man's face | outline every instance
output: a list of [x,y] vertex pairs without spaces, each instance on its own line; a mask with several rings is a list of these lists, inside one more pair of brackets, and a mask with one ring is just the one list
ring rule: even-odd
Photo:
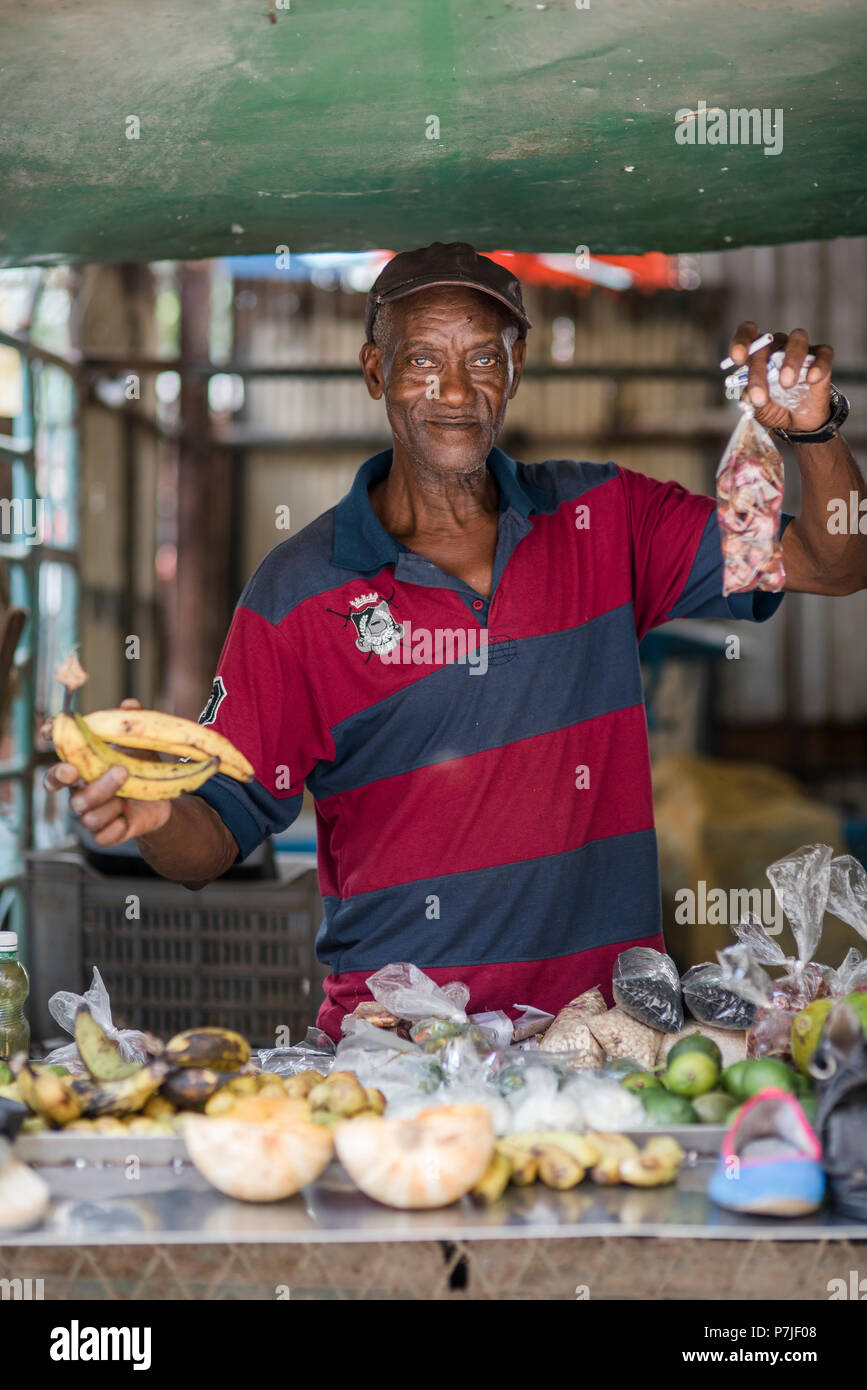
[[360,355],[368,389],[374,400],[384,396],[392,433],[412,458],[431,471],[455,476],[480,470],[501,430],[508,402],[517,390],[525,355],[525,340],[517,339],[514,319],[489,296],[459,287],[435,287],[393,302],[388,308],[393,332],[387,345],[365,344]]

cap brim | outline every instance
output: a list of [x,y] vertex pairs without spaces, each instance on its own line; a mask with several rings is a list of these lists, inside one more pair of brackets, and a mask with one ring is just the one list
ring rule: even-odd
[[521,325],[525,332],[533,326],[526,314],[518,309],[508,298],[487,285],[469,277],[455,278],[444,278],[434,274],[417,279],[410,285],[402,286],[381,296],[377,305],[377,311],[383,304],[396,301],[428,288],[442,286],[456,286],[475,290],[500,302]]

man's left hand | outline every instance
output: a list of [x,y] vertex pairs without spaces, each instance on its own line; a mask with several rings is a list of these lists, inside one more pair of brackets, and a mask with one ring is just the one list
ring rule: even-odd
[[[776,332],[771,343],[747,358],[748,345],[759,335],[756,322],[746,321],[739,325],[730,346],[729,354],[737,368],[749,361],[748,383],[742,397],[754,404],[756,420],[766,428],[805,431],[820,429],[829,418],[831,373],[834,351],[830,345],[811,345],[806,330],[796,329],[789,334]],[[771,401],[768,390],[767,367],[770,354],[781,349],[786,352],[780,370],[780,385],[786,390],[798,381],[802,365],[808,353],[816,357],[806,377],[808,389],[801,403],[793,412]]]

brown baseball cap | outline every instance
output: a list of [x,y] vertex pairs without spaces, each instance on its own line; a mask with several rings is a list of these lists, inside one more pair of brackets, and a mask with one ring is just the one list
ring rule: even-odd
[[519,324],[521,338],[532,326],[524,309],[519,280],[502,266],[475,251],[470,244],[434,242],[428,247],[396,254],[385,266],[371,288],[367,297],[365,327],[367,341],[371,341],[375,317],[381,305],[410,295],[431,286],[463,286],[491,296],[507,307]]

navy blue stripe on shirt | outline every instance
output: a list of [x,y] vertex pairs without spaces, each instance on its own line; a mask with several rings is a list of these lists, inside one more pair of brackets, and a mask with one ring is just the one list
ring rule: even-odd
[[212,806],[234,837],[239,846],[238,862],[243,860],[268,837],[286,830],[300,814],[303,795],[279,798],[270,793],[256,779],[249,783],[243,783],[218,772],[193,794],[198,796]]
[[490,645],[488,670],[475,674],[469,664],[450,663],[359,711],[332,728],[335,747],[334,763],[318,765],[307,780],[311,791],[318,800],[397,775],[555,731],[644,701],[632,605],[626,604],[567,631],[511,640],[503,653],[508,659],[500,661],[497,644]]
[[[723,596],[722,591],[723,566],[720,529],[716,509],[709,515],[687,580],[676,603],[669,614],[672,619],[680,617],[701,618],[732,618],[740,620],[765,621],[774,614],[782,602],[783,594],[755,590]],[[791,514],[782,512],[779,533],[780,538],[788,525],[794,518]]]
[[[421,968],[547,959],[656,934],[661,930],[656,831],[648,830],[600,839],[568,852],[500,866],[430,878],[344,899],[324,898],[325,920],[317,936],[316,953],[335,973],[377,968],[386,960],[411,960]],[[434,908],[440,916],[431,920],[426,914]]]

